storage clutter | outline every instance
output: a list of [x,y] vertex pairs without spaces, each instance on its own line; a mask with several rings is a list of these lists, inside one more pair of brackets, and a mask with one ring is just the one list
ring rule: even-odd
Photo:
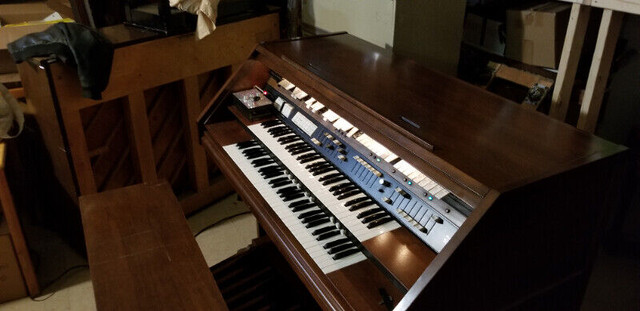
[[551,68],[557,68],[560,58],[570,13],[571,9],[571,5],[566,3],[552,2],[549,2],[532,7],[523,9],[515,9],[507,10],[506,19],[506,45],[505,56],[512,59],[520,61],[527,64]]

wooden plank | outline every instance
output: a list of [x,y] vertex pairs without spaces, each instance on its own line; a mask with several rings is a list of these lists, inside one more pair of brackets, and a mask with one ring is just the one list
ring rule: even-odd
[[135,92],[129,95],[129,100],[126,106],[125,113],[128,123],[130,131],[130,148],[134,164],[139,170],[143,183],[152,183],[157,181],[157,176],[152,144],[149,128],[149,123],[146,110],[146,104],[143,92]]
[[98,310],[226,310],[226,305],[187,224],[179,204],[167,182],[151,185],[141,184],[87,196],[80,197],[80,207],[85,235],[92,282]]
[[30,296],[36,296],[40,291],[39,285],[22,230],[7,180],[4,171],[5,151],[6,145],[0,142],[0,202],[3,214],[6,220],[15,252],[19,262],[20,268]]
[[32,108],[36,120],[41,130],[42,138],[49,154],[55,175],[57,179],[73,201],[77,203],[77,190],[72,173],[71,164],[69,160],[63,136],[62,127],[57,114],[49,80],[45,71],[33,66],[27,62],[22,62],[18,67],[25,90],[25,94],[28,106]]
[[593,133],[595,130],[604,94],[607,84],[610,68],[621,27],[624,13],[604,9],[595,49],[584,96],[577,125],[578,128]]
[[[279,32],[278,28],[279,18],[277,12],[258,17],[219,26],[214,33],[201,40],[195,40],[194,34],[179,35],[161,39],[149,41],[117,49],[114,52],[111,74],[108,86],[102,93],[104,101],[126,96],[134,90],[144,90],[203,73],[244,61],[258,42],[279,39]],[[56,63],[51,65],[54,77],[60,77],[57,82],[58,86],[74,90],[77,96],[73,99],[64,104],[79,109],[95,104],[95,101],[81,97],[79,83],[75,69],[60,63]],[[189,58],[182,61],[174,61],[182,57]]]
[[563,121],[565,120],[569,104],[575,77],[588,24],[590,12],[590,7],[578,4],[573,4],[566,34],[563,48],[559,66],[558,75],[556,79],[556,85],[553,92],[549,115],[554,118]]
[[[97,189],[91,164],[84,131],[81,118],[79,111],[72,109],[68,109],[65,105],[61,105],[61,114],[68,142],[70,154],[72,159],[73,167],[78,184],[79,189],[79,194],[89,194],[96,193]],[[64,96],[61,93],[59,97],[63,103]]]
[[188,160],[189,173],[192,185],[198,191],[202,191],[208,187],[208,182],[207,159],[203,148],[199,142],[199,135],[197,127],[197,118],[202,108],[200,102],[198,76],[192,76],[183,80],[183,87],[184,103],[182,113],[185,138]]
[[591,0],[591,6],[598,7],[611,10],[639,15],[640,15],[640,0]]

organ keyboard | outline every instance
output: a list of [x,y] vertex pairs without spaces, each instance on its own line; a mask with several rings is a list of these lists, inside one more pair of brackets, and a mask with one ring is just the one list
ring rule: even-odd
[[[425,309],[487,309],[579,305],[596,245],[596,238],[607,203],[611,201],[607,187],[614,187],[624,148],[590,135],[454,79],[427,70],[413,63],[344,33],[307,39],[266,43],[258,47],[198,118],[204,148],[252,209],[265,233],[271,238],[319,304],[326,309]],[[272,101],[274,114],[260,121],[248,116],[238,102],[247,103],[248,98],[234,99],[234,94],[253,88],[256,102]]]

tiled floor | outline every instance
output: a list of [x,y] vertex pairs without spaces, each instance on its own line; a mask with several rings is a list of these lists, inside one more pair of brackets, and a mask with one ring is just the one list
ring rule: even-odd
[[[241,214],[247,210],[243,203],[236,200],[234,195],[188,218],[189,224],[194,234],[206,229],[195,238],[198,243],[209,266],[213,265],[233,255],[240,249],[249,245],[252,239],[257,236],[257,227],[255,218],[249,214]],[[583,311],[615,310],[640,310],[640,262],[636,260],[602,254],[597,260],[582,308]],[[73,270],[47,288],[41,296],[35,299],[25,298],[6,303],[0,305],[0,310],[7,311],[95,310],[95,303],[88,268],[80,268]],[[74,255],[70,255],[73,260],[64,259],[68,262],[73,262]],[[212,223],[217,225],[207,229]],[[239,217],[231,217],[240,213]]]

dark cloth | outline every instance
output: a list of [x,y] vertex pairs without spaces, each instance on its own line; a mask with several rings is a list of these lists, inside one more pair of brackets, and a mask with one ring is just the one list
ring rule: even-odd
[[88,27],[75,23],[57,23],[42,32],[30,34],[8,44],[8,49],[16,63],[19,63],[33,57],[54,55],[66,64],[76,65],[83,96],[94,99],[101,99],[101,93],[106,87],[108,83],[114,51],[112,44],[100,34]]

